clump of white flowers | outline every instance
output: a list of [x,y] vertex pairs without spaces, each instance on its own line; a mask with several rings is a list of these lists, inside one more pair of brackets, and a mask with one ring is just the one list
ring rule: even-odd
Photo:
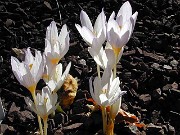
[[[35,57],[31,52],[31,48],[29,47],[24,51],[25,57],[24,61],[21,61],[16,58],[12,56],[11,58],[11,62],[12,70],[16,78],[20,83],[22,85],[28,89],[32,95],[33,101],[29,100],[31,99],[26,100],[26,102],[30,107],[37,115],[38,117],[38,121],[40,129],[40,134],[43,135],[47,135],[47,122],[49,114],[53,113],[56,109],[58,105],[57,100],[57,94],[56,92],[60,89],[66,78],[69,72],[71,66],[70,62],[63,74],[63,70],[61,62],[60,64],[59,62],[64,55],[68,52],[69,48],[69,33],[66,25],[63,25],[60,34],[58,34],[58,30],[55,22],[53,20],[50,25],[47,28],[45,42],[45,49],[43,53],[35,49]],[[37,96],[36,93],[36,87],[40,79],[44,80],[47,86],[43,88],[41,93],[37,93]],[[43,130],[41,122],[41,118],[43,120],[44,126],[44,132]]]
[[[100,107],[102,111],[103,125],[103,130],[104,134],[109,135],[113,135],[115,117],[119,113],[121,105],[121,101],[122,95],[126,93],[126,91],[122,91],[120,87],[120,79],[116,75],[116,66],[120,59],[122,55],[125,46],[129,40],[131,36],[134,29],[138,13],[139,12],[132,13],[132,8],[129,2],[127,0],[121,7],[116,17],[114,11],[111,15],[107,22],[106,18],[103,8],[96,20],[94,26],[92,24],[90,19],[84,10],[81,11],[80,15],[81,27],[79,24],[75,24],[75,26],[85,42],[89,45],[88,50],[90,54],[96,62],[97,66],[97,70],[98,76],[93,79],[91,78],[89,81],[89,85],[90,93],[93,99],[96,103]],[[47,135],[47,124],[48,116],[55,111],[58,105],[57,101],[58,97],[57,92],[62,86],[70,71],[71,63],[68,64],[66,68],[63,73],[63,67],[60,61],[69,50],[69,32],[65,23],[62,27],[59,34],[55,21],[52,21],[50,25],[47,28],[46,32],[45,45],[45,49],[43,53],[35,49],[35,55],[32,54],[30,46],[24,52],[26,58],[22,61],[12,56],[11,61],[12,70],[16,78],[20,84],[27,88],[30,92],[32,96],[33,100],[27,99],[26,102],[31,109],[36,113],[38,117],[38,121],[41,135]],[[46,84],[42,89],[41,93],[36,93],[36,87],[40,79],[43,79]],[[42,127],[41,120],[43,120],[44,126],[44,132]],[[102,77],[100,71],[103,70]],[[1,110],[2,106],[0,103],[0,108]],[[105,46],[102,45],[105,43]],[[0,114],[2,111],[0,110]]]
[[[88,51],[95,61],[97,65],[97,69],[98,77],[95,77],[93,83],[91,78],[89,84],[90,88],[90,92],[93,99],[101,108],[102,112],[103,124],[103,130],[104,134],[109,135],[113,135],[114,123],[115,118],[117,114],[120,110],[121,104],[121,98],[125,91],[121,91],[119,77],[116,77],[116,66],[120,59],[122,55],[125,46],[129,40],[131,36],[134,29],[138,13],[139,12],[132,13],[132,8],[129,2],[127,1],[120,8],[116,17],[114,11],[111,15],[108,21],[106,23],[106,17],[103,10],[98,16],[95,22],[94,29],[91,22],[88,16],[85,11],[81,11],[80,16],[81,23],[82,27],[76,23],[75,25],[78,31],[84,40],[90,47],[88,47]],[[104,72],[101,78],[100,71],[103,68]],[[103,45],[106,40],[106,46],[104,47]],[[110,108],[109,110],[106,108]]]

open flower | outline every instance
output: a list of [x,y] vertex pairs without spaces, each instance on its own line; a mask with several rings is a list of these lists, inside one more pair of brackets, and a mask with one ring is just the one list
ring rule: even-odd
[[70,41],[69,35],[69,31],[68,33],[66,24],[64,24],[59,35],[58,36],[58,32],[56,24],[53,20],[50,25],[47,27],[45,43],[45,53],[46,57],[50,60],[52,64],[58,64],[58,63],[62,57],[66,54],[69,49],[69,39]]
[[48,118],[48,115],[55,111],[57,107],[58,104],[56,104],[57,100],[57,94],[55,93],[52,94],[50,89],[47,86],[42,89],[42,93],[40,94],[41,93],[37,93],[36,98],[36,104],[34,104],[34,102],[29,99],[26,99],[26,102],[29,107],[38,115],[43,119],[43,120]]
[[97,38],[99,43],[102,45],[104,42],[106,38],[106,17],[104,13],[103,8],[102,11],[98,16],[95,22],[94,29],[91,22],[91,21],[86,13],[82,10],[80,14],[80,18],[82,27],[78,24],[75,24],[76,27],[79,32],[84,40],[85,40],[86,43],[91,46],[94,38]]
[[116,56],[118,56],[120,51],[121,51],[122,47],[128,42],[132,34],[135,24],[137,18],[138,12],[135,12],[132,16],[132,8],[129,2],[127,0],[121,7],[116,17],[116,20],[114,20],[115,15],[114,11],[111,15],[108,21],[107,26],[107,40],[111,45],[113,49]]
[[112,68],[107,67],[104,72],[102,78],[96,77],[94,80],[93,85],[91,78],[89,81],[90,92],[92,97],[97,104],[104,107],[110,106],[116,102],[122,95],[126,93],[126,91],[121,91],[120,86],[119,88],[120,82],[118,77],[114,79],[113,80],[113,75],[111,69]]
[[88,47],[88,50],[90,54],[95,61],[100,67],[104,69],[108,66],[112,67],[111,68],[111,70],[114,66],[115,62],[115,58],[113,50],[109,48],[104,49],[101,45],[100,46],[95,38],[93,41],[92,47]]
[[15,76],[20,83],[22,85],[28,89],[31,93],[34,93],[36,88],[36,86],[38,82],[41,78],[44,70],[44,56],[41,55],[40,51],[35,50],[35,58],[32,54],[30,50],[30,48],[27,48],[26,52],[25,50],[25,61],[20,62],[18,59],[12,56],[11,57],[11,62],[12,70]]
[[116,20],[120,28],[121,27],[122,28],[130,19],[131,24],[129,32],[130,31],[129,39],[133,31],[136,21],[138,13],[137,10],[133,15],[132,12],[132,8],[129,2],[130,1],[126,1],[121,7],[119,11],[118,12],[117,17],[116,15]]
[[66,68],[66,69],[62,75],[63,68],[62,70],[62,65],[60,62],[53,70],[51,76],[50,74],[50,79],[47,83],[47,84],[53,93],[56,92],[60,89],[64,82],[69,72],[71,65],[71,63],[69,63],[67,67]]

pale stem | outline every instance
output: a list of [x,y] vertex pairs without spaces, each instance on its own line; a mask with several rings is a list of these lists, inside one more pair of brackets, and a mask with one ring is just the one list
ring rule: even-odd
[[45,117],[43,118],[44,126],[44,135],[47,135],[47,127],[48,129],[47,118],[49,117]]
[[[38,122],[40,130],[40,134],[43,135],[43,130],[40,116],[37,114]],[[34,101],[35,107],[37,104],[36,99],[35,90],[32,92],[31,93]],[[37,109],[37,108],[36,107],[36,109]]]
[[100,67],[97,63],[97,69],[98,77],[100,78],[101,77],[100,74]]
[[106,109],[106,108],[102,106],[102,113],[103,127],[103,133],[106,134],[107,118]]
[[113,78],[115,79],[116,78],[117,68],[117,64],[115,64],[113,71]]
[[115,80],[116,76],[117,70],[117,65],[118,61],[117,63],[118,59],[118,54],[120,53],[116,54],[115,55],[115,61],[116,61],[114,66],[113,73],[113,77]]

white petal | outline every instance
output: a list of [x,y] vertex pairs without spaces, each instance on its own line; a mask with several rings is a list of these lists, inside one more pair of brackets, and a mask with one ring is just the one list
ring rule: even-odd
[[83,38],[85,41],[86,42],[91,46],[92,44],[92,42],[95,37],[93,33],[86,27],[83,26],[82,28],[82,32]]
[[108,82],[109,84],[109,82],[111,75],[112,71],[111,73],[111,68],[108,66],[107,66],[104,71],[103,75],[102,76],[102,86],[105,86]]
[[109,106],[109,102],[106,96],[106,94],[100,94],[99,97],[101,104],[101,106],[106,106],[104,107]]
[[112,105],[124,94],[127,92],[125,91],[123,91],[117,90],[116,95],[110,99],[109,98],[110,102],[109,104]]
[[67,36],[68,35],[67,26],[68,25],[64,24],[58,37],[60,38],[58,39],[61,45],[62,43],[64,46],[65,42],[65,39]]
[[130,38],[133,32],[137,18],[138,12],[135,12],[130,19],[131,25],[130,29],[129,32],[130,30],[130,34],[129,38]]
[[62,76],[64,80],[65,80],[65,79],[69,73],[71,66],[71,62],[69,62],[69,63],[66,68],[66,69],[63,74]]
[[120,48],[124,46],[124,44],[125,46],[129,39],[129,30],[125,32],[121,37],[120,39],[119,37],[116,44],[119,45]]
[[112,19],[108,21],[107,26],[107,32],[109,32],[112,28],[116,33],[120,33],[120,29],[118,23],[113,19]]
[[[98,16],[95,22],[94,29],[94,33],[95,31],[96,35],[100,35],[103,34],[105,37],[106,33],[105,35],[106,30],[106,26],[105,28],[106,22],[106,17],[104,13],[103,8],[102,11]],[[103,33],[101,33],[101,29],[102,31]]]
[[53,92],[55,90],[56,86],[57,83],[53,80],[50,80],[47,85],[48,85],[48,86],[51,90]]
[[112,19],[114,20],[115,16],[115,12],[113,11],[110,16],[108,21]]
[[75,26],[78,31],[83,38],[82,31],[81,33],[82,29],[81,31],[82,27],[78,24],[75,24]]
[[111,110],[111,114],[112,116],[110,117],[114,117],[115,119],[115,117],[118,113],[121,106],[121,102],[122,98],[121,96],[114,104],[112,104]]
[[[88,47],[88,50],[90,54],[94,60],[99,66],[103,66],[102,56],[100,52],[101,51],[97,52],[96,47],[95,49],[92,47]],[[103,49],[103,48],[102,47],[102,49]]]
[[34,56],[32,54],[30,50],[30,48],[29,46],[25,52],[25,61],[24,62],[28,65],[32,64],[34,60]]
[[92,24],[87,14],[85,14],[87,13],[82,10],[80,14],[81,25],[86,27],[91,31],[93,32],[93,29]]
[[97,39],[100,45],[102,46],[102,45],[105,41],[106,40],[106,36],[103,30],[104,29],[101,29],[97,36]]
[[111,49],[105,49],[105,51],[107,58],[107,65],[112,69],[114,66],[116,61],[114,53],[115,52]]
[[65,39],[65,43],[64,44],[60,44],[60,60],[63,56],[64,58],[64,55],[68,52],[69,48],[69,42],[70,38],[69,40],[69,34],[68,34]]
[[111,84],[110,88],[108,92],[107,97],[110,98],[114,96],[119,88],[121,87],[119,87],[120,83],[118,76],[117,78],[115,78]]
[[122,15],[123,17],[123,24],[128,20],[129,20],[132,14],[132,8],[129,2],[128,1],[123,4],[118,12],[117,16],[118,16]]
[[119,48],[123,46],[121,43],[121,37],[115,32],[113,28],[108,32],[107,37],[107,39],[109,43],[110,43],[112,47]]
[[[11,64],[12,70],[16,78],[20,83],[22,85],[23,85],[22,74],[21,76],[20,69],[20,64],[21,64],[18,59],[12,56],[11,57]],[[21,72],[22,72],[22,71],[21,70]]]
[[[64,82],[69,72],[71,65],[71,61],[66,68],[66,69],[63,74],[63,75],[60,76],[60,74],[56,76],[58,76],[57,81],[56,87],[54,91],[55,92],[56,92],[60,89]],[[62,66],[61,68],[61,72],[62,72]],[[58,73],[57,72],[57,74],[58,74]],[[63,73],[61,73],[61,74],[62,74]]]
[[60,62],[56,67],[55,71],[54,72],[53,77],[57,82],[61,80],[62,74],[62,69],[63,71],[62,66],[62,64]]
[[44,55],[42,56],[40,51],[35,50],[35,59],[33,65],[31,69],[31,72],[33,76],[36,83],[38,83],[38,82],[42,77],[44,70],[44,63],[45,65],[44,59],[45,61]]
[[52,21],[50,25],[47,27],[46,34],[46,39],[49,40],[49,41],[52,45],[56,39],[57,41],[58,36],[58,32],[57,28],[56,23],[55,21]]
[[117,22],[120,27],[124,26],[123,25],[123,16],[121,15],[119,16],[117,16],[116,19]]

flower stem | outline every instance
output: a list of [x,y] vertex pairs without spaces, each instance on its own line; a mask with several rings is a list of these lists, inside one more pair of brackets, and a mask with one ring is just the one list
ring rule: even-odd
[[113,78],[115,79],[116,78],[117,68],[117,64],[115,64],[113,71]]
[[101,77],[100,74],[100,67],[97,63],[97,69],[98,77],[100,78]]
[[[40,134],[43,135],[43,130],[40,116],[38,114],[37,116],[40,130]],[[31,94],[33,98],[35,106],[37,105],[36,99],[35,90],[31,92]],[[37,108],[36,107],[36,109],[37,109]]]
[[44,135],[47,135],[47,127],[48,129],[47,118],[49,117],[45,117],[44,119],[43,117],[44,127]]
[[110,118],[107,126],[107,131],[106,135],[114,135],[114,120]]
[[105,107],[104,107],[102,107],[102,113],[103,127],[103,133],[106,134],[107,118],[106,109]]

